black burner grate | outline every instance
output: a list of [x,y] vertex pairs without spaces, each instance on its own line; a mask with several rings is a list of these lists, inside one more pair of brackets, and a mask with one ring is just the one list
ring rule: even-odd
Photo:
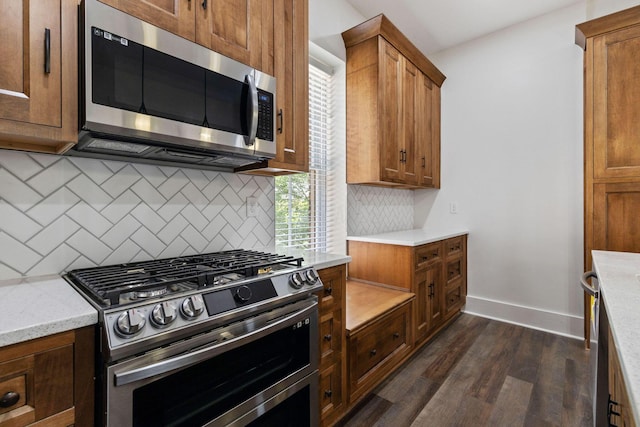
[[189,283],[200,288],[214,285],[219,277],[235,273],[244,277],[251,277],[270,271],[270,267],[279,266],[301,267],[304,258],[247,250],[231,250],[227,251],[164,259],[73,270],[67,273],[67,277],[100,305],[110,306],[119,304],[121,295],[132,292],[141,292],[165,287],[169,289],[179,287],[180,284]]

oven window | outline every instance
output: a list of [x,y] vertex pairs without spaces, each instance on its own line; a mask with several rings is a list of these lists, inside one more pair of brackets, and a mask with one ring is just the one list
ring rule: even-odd
[[143,386],[133,392],[133,426],[139,427],[178,426],[200,426],[222,415],[239,404],[257,395],[262,391],[309,364],[310,326],[303,324],[280,330],[255,341],[217,356],[204,362]]

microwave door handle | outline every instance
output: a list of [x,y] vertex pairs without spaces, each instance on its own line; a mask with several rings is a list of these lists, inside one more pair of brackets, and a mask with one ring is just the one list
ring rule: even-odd
[[247,121],[248,125],[248,136],[245,136],[245,145],[250,146],[254,145],[255,139],[257,134],[258,120],[258,93],[254,78],[252,75],[248,74],[245,78],[245,82],[249,85],[249,89],[247,97],[248,105],[249,104]]

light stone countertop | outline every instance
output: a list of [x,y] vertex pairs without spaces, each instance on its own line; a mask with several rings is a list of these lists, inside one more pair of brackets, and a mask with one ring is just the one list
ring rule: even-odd
[[592,251],[594,269],[597,274],[601,293],[608,316],[610,327],[615,343],[636,425],[640,425],[640,254],[602,251]]
[[96,310],[59,275],[28,278],[19,281],[13,280],[0,282],[0,347],[82,327],[97,323],[98,315]]
[[331,267],[348,263],[351,261],[351,257],[347,255],[334,254],[330,253],[323,253],[311,251],[294,251],[286,253],[296,256],[301,256],[305,259],[303,265],[312,265],[317,270]]
[[406,246],[417,246],[467,234],[469,233],[468,230],[436,230],[414,229],[412,230],[406,230],[390,232],[372,235],[354,236],[348,236],[346,240],[364,242],[388,244]]

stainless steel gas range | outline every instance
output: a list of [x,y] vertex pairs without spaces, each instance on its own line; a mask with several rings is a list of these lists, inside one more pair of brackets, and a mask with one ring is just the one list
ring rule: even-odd
[[316,426],[318,421],[318,313],[315,293],[323,287],[315,269],[303,266],[302,258],[245,250],[234,250],[222,252],[69,271],[64,277],[99,310],[97,373],[97,420],[108,427],[249,425],[256,426]]

